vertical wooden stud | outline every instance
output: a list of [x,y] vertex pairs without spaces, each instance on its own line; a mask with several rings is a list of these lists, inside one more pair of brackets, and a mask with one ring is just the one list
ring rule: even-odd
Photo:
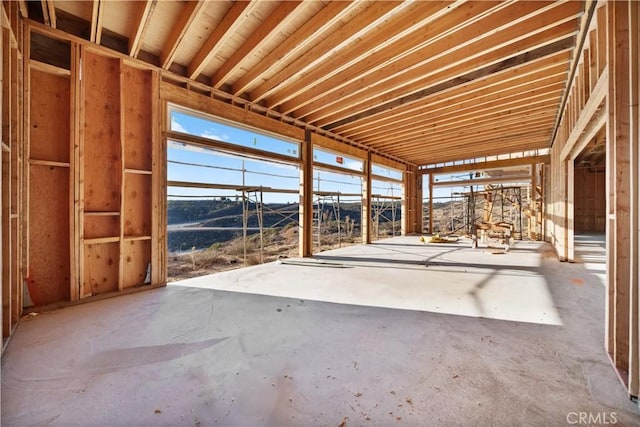
[[371,151],[367,151],[367,157],[364,163],[364,172],[365,172],[363,185],[362,204],[362,216],[361,220],[362,238],[362,244],[370,244],[372,240],[372,220],[371,216],[372,208],[371,203],[372,197],[372,181],[371,177],[372,167]]
[[85,174],[84,161],[85,127],[85,92],[84,69],[86,65],[84,61],[84,56],[85,50],[83,45],[76,47],[76,55],[75,60],[72,64],[76,69],[75,77],[76,95],[74,105],[76,109],[75,115],[77,119],[77,145],[74,151],[76,189],[76,207],[75,212],[77,216],[75,223],[77,227],[76,235],[77,237],[76,243],[78,247],[77,252],[77,276],[79,292],[79,298],[83,298],[90,293],[90,289],[85,289],[85,251],[84,240],[85,236],[84,227],[84,178]]
[[429,174],[428,189],[429,193],[428,206],[429,217],[428,224],[428,230],[429,234],[433,234],[433,197],[434,181],[433,174],[431,173]]
[[301,257],[309,257],[313,255],[313,144],[310,131],[305,129],[305,139],[301,145],[301,159],[299,195],[299,222],[300,226],[299,239],[299,251]]
[[70,201],[71,205],[70,248],[70,260],[71,264],[70,271],[70,297],[71,301],[75,301],[81,298],[79,279],[79,263],[80,265],[79,249],[81,245],[81,241],[79,237],[79,209],[78,176],[79,164],[77,160],[79,141],[79,124],[78,115],[79,111],[78,107],[79,101],[78,91],[79,55],[79,46],[75,43],[71,43],[70,105],[70,157],[69,161],[70,165]]
[[630,184],[629,93],[629,47],[628,2],[607,2],[607,66],[609,70],[609,86],[608,107],[609,117],[607,129],[607,156],[611,155],[607,171],[609,175],[609,192],[612,196],[609,210],[612,215],[608,232],[610,232],[609,262],[607,266],[608,280],[608,309],[607,317],[609,336],[608,349],[614,364],[621,374],[629,371],[629,301],[630,279],[630,235],[631,230],[630,213]]
[[152,113],[151,122],[152,166],[152,194],[151,245],[151,284],[157,284],[166,282],[166,232],[166,211],[167,207],[166,186],[166,140],[163,136],[164,124],[166,120],[161,119],[167,111],[166,103],[162,103],[159,93],[160,76],[158,72],[153,72],[151,96]]
[[574,241],[575,219],[575,176],[574,161],[570,159],[566,161],[567,177],[566,191],[565,216],[566,221],[565,230],[566,228],[565,237],[565,252],[567,261],[572,262],[574,261]]
[[125,212],[125,204],[126,194],[125,189],[126,181],[125,170],[126,166],[125,151],[125,128],[126,112],[124,102],[123,91],[127,89],[123,71],[123,60],[119,59],[118,76],[119,102],[120,119],[119,123],[120,163],[121,166],[120,171],[120,233],[119,245],[120,243],[118,270],[119,268],[118,279],[118,290],[121,291],[124,289],[124,252],[125,220],[124,216]]
[[629,394],[636,397],[640,396],[640,273],[639,269],[640,261],[640,236],[638,232],[640,228],[640,109],[639,105],[640,97],[640,43],[638,39],[640,32],[640,7],[637,1],[630,1],[629,6],[629,23],[630,45],[629,49],[630,103],[630,148],[631,200],[630,204],[631,210],[630,218],[631,222],[631,245],[630,264],[631,268],[630,281],[630,332],[629,355]]

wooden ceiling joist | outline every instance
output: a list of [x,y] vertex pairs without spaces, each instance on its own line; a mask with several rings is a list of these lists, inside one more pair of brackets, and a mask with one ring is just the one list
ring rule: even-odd
[[392,153],[400,157],[410,151],[436,145],[442,150],[446,150],[454,146],[460,145],[469,148],[474,145],[481,146],[485,141],[523,138],[528,136],[534,138],[537,132],[542,132],[549,127],[549,121],[545,123],[530,124],[525,131],[518,125],[504,126],[506,127],[486,126],[480,128],[475,132],[468,130],[456,130],[442,134],[438,140],[430,137],[422,137],[416,136],[413,143],[407,144],[388,143],[372,146],[379,150]]
[[57,28],[57,20],[55,6],[53,0],[41,0],[42,10],[43,17],[45,25],[47,25],[53,28]]
[[[27,4],[37,21],[47,19],[50,29],[52,13],[91,23],[90,40],[100,44],[103,30],[109,32],[111,47],[162,68],[165,79],[177,81],[220,100],[255,111],[301,129],[311,129],[321,135],[328,135],[346,146],[361,147],[415,165],[435,159],[446,161],[486,153],[505,153],[549,146],[571,70],[575,68],[578,46],[587,34],[594,1],[488,1],[452,0],[423,2],[395,1],[376,2],[300,1],[220,0],[212,3],[205,0],[122,2],[95,0],[82,7],[71,1],[41,0],[37,5]],[[128,46],[115,47],[112,39],[130,40]]]
[[[450,106],[446,106],[430,111],[428,109],[414,116],[420,121],[412,120],[411,115],[397,117],[393,137],[404,128],[410,129],[433,128],[438,125],[452,122],[461,124],[467,120],[479,120],[485,117],[501,114],[516,116],[521,112],[526,112],[528,108],[537,109],[542,103],[547,108],[549,103],[557,102],[558,98],[557,92],[562,89],[562,83],[556,83],[545,87],[541,86],[530,92],[517,92],[507,95],[502,98],[491,98],[487,100],[479,100],[478,105],[469,105],[469,102],[459,103],[454,103]],[[361,138],[365,138],[372,143],[376,138],[388,136],[395,124],[389,124],[385,128],[377,129],[361,134]]]
[[104,2],[101,0],[93,0],[92,5],[92,13],[91,26],[90,41],[95,43],[100,44],[102,36],[102,27],[104,8]]
[[357,120],[361,120],[368,117],[423,98],[429,95],[454,87],[458,86],[469,81],[475,80],[525,63],[570,48],[573,43],[573,37],[569,37],[562,40],[504,60],[500,64],[491,65],[432,87],[410,94],[370,109],[326,126],[328,130]]
[[421,174],[449,174],[463,172],[471,172],[488,170],[493,169],[499,169],[516,166],[523,166],[541,163],[548,164],[550,161],[550,155],[537,155],[539,156],[519,157],[507,159],[480,161],[471,163],[419,169]]
[[522,67],[507,70],[502,73],[495,73],[488,77],[464,84],[454,88],[426,97],[419,103],[398,107],[387,114],[358,123],[352,123],[347,127],[334,129],[334,131],[340,131],[355,137],[362,133],[387,125],[392,126],[402,118],[420,117],[424,114],[464,102],[474,103],[478,99],[483,99],[494,94],[498,97],[502,96],[501,92],[508,90],[516,91],[524,87],[535,87],[541,84],[546,84],[548,78],[556,76],[564,83],[566,71],[568,55],[562,52],[538,61],[534,61]]
[[[423,64],[404,80],[398,75],[386,82],[382,92],[368,98],[361,92],[350,97],[339,101],[309,116],[305,119],[320,126],[335,126],[336,122],[340,123],[349,122],[354,115],[361,113],[368,119],[367,111],[385,112],[391,107],[417,101],[425,95],[448,89],[464,83],[515,67],[522,66],[529,61],[569,49],[573,41],[573,37],[564,31],[550,31],[545,34],[551,43],[539,43],[538,37],[532,36],[511,46],[504,46],[482,55],[475,55],[470,58],[462,51],[456,52],[454,57],[442,57],[430,64]],[[387,99],[392,99],[396,103],[388,103]]]
[[[322,85],[317,85],[307,91],[305,97],[300,97],[290,101],[282,108],[287,111],[300,110],[298,114],[305,115],[315,111],[313,106],[306,107],[309,103],[315,105],[320,98],[326,100],[329,94],[336,92],[339,97],[353,92],[352,86],[356,80],[377,73],[371,80],[376,81],[383,81],[386,73],[407,69],[416,58],[430,56],[422,56],[422,50],[431,48],[433,44],[445,37],[455,28],[475,17],[471,11],[481,14],[496,8],[501,3],[489,2],[482,2],[478,3],[466,3],[461,6],[458,4],[452,5],[444,10],[452,9],[461,13],[438,14],[438,19],[434,22],[428,21],[425,26],[383,49],[373,52],[367,59],[337,74],[331,79],[325,80]],[[277,105],[277,101],[272,101],[272,105]]]
[[137,2],[137,9],[129,39],[129,55],[136,58],[142,46],[142,41],[149,24],[149,21],[158,0],[145,0],[143,1]]
[[301,1],[287,1],[280,4],[267,18],[258,28],[234,53],[215,73],[212,78],[214,88],[218,88],[224,84],[232,73],[240,66],[243,59],[251,54],[256,49],[258,49],[267,36],[281,26],[287,24],[291,14],[301,5]]
[[[325,61],[330,61],[333,54],[352,40],[363,35],[366,29],[380,22],[384,15],[400,5],[397,1],[374,2],[363,11],[359,13],[350,22],[349,26],[343,25],[311,48],[312,54],[299,56],[279,73],[273,76],[251,91],[251,97],[256,101],[261,101],[282,87],[293,83],[295,78],[299,78],[300,74]],[[268,105],[273,103],[267,101]]]
[[[431,109],[427,108],[413,116],[407,114],[396,118],[395,123],[391,123],[384,126],[379,126],[356,135],[348,134],[353,138],[365,138],[372,143],[376,137],[385,137],[393,131],[393,135],[396,136],[405,129],[416,129],[416,119],[426,123],[419,127],[433,127],[439,123],[446,123],[452,121],[463,124],[467,119],[478,119],[502,113],[511,116],[518,116],[518,112],[524,112],[535,106],[529,102],[538,102],[546,99],[557,100],[557,91],[562,89],[562,82],[555,82],[547,86],[540,86],[527,92],[516,90],[504,93],[504,95],[485,99],[478,99],[477,106],[471,101],[466,101],[459,103],[453,103],[449,106],[446,105]],[[543,108],[550,108],[546,104]]]
[[286,61],[288,57],[292,57],[302,51],[308,44],[314,33],[322,33],[323,29],[334,25],[344,12],[353,7],[353,3],[347,2],[332,2],[328,4],[300,27],[289,37],[268,54],[255,66],[248,70],[245,75],[232,85],[232,91],[235,95],[239,95],[246,91],[263,75],[276,64],[281,61]]
[[[295,114],[321,126],[343,119],[355,111],[364,111],[372,105],[380,104],[382,99],[397,99],[456,76],[467,74],[515,56],[514,52],[520,52],[534,49],[548,43],[540,39],[555,41],[575,31],[574,26],[565,27],[560,23],[556,23],[556,28],[547,28],[560,16],[563,22],[571,18],[575,13],[573,8],[568,10],[560,9],[561,15],[554,9],[511,28],[496,32],[486,33],[487,22],[481,20],[446,38],[441,38],[436,34],[436,42],[422,47],[414,54],[404,58],[346,85],[342,84],[340,90],[335,92],[336,81],[322,91],[326,94],[324,99],[315,102],[300,110],[296,110]],[[516,12],[525,16],[532,7],[529,3],[528,8],[503,9],[498,12],[506,15],[501,18],[506,23]]]
[[[487,113],[481,116],[473,114],[469,114],[463,117],[458,120],[454,117],[449,120],[441,120],[434,122],[430,125],[425,125],[418,128],[408,126],[399,128],[395,134],[391,137],[380,135],[376,137],[367,138],[371,147],[383,148],[388,145],[392,145],[404,140],[420,138],[430,135],[436,134],[443,135],[448,132],[458,129],[463,129],[473,126],[475,130],[480,130],[486,123],[493,127],[496,123],[500,123],[503,129],[507,129],[509,125],[523,126],[531,123],[535,124],[554,115],[548,110],[559,101],[556,98],[551,100],[544,100],[529,106],[524,106],[510,110]],[[526,117],[522,116],[526,111]]]
[[165,69],[169,68],[173,61],[180,45],[186,35],[189,28],[202,12],[205,5],[206,4],[204,0],[200,0],[196,1],[187,1],[184,6],[165,43],[160,57],[161,67]]
[[[406,46],[410,45],[405,39],[415,40],[422,30],[428,29],[433,22],[443,15],[452,10],[456,5],[452,2],[418,2],[405,8],[378,27],[378,32],[372,37],[356,39],[353,43],[335,54],[330,61],[319,65],[292,84],[286,87],[286,97],[279,97],[277,102],[269,100],[267,104],[272,108],[281,104],[280,108],[285,114],[323,96],[327,87],[336,90],[335,84],[340,82],[351,81],[355,76],[360,75],[367,69],[378,68],[389,62],[389,57],[393,53],[397,55],[406,55]],[[334,66],[336,61],[340,63],[339,67]]]
[[231,7],[204,44],[202,46],[188,66],[188,73],[189,78],[194,79],[199,75],[208,62],[216,52],[216,47],[224,40],[225,36],[232,32],[236,28],[241,25],[242,20],[241,16],[250,4],[250,2],[238,1],[233,3]]

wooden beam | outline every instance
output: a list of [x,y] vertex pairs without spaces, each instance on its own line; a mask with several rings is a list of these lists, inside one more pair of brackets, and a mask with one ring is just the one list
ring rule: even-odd
[[562,113],[568,100],[575,74],[577,70],[581,55],[596,8],[597,0],[587,0],[585,8],[585,14],[582,16],[579,27],[579,33],[577,37],[577,42],[572,57],[573,57],[565,91],[559,108],[550,142],[552,147],[562,118]]
[[352,123],[341,129],[336,128],[335,131],[345,132],[351,135],[359,135],[367,130],[396,124],[397,116],[405,115],[418,117],[469,102],[473,99],[485,100],[495,96],[499,97],[503,94],[507,96],[512,93],[516,93],[530,86],[536,87],[543,82],[552,82],[559,78],[564,82],[566,74],[566,66],[565,61],[568,57],[567,53],[562,52],[528,64],[506,73],[498,73],[460,86],[453,89],[424,98],[421,103],[400,107],[380,117],[371,117],[361,123]]
[[434,191],[433,193],[434,185],[434,176],[433,174],[429,174],[429,183],[428,181],[429,193],[428,206],[429,214],[428,233],[431,234],[433,233],[433,201],[434,195],[433,197]]
[[365,177],[363,178],[362,192],[363,190],[361,206],[362,212],[361,223],[362,244],[370,244],[372,240],[372,220],[371,216],[372,206],[372,164],[371,153],[369,152],[364,164]]
[[461,186],[482,185],[504,183],[521,183],[526,184],[530,183],[532,178],[531,175],[516,175],[512,176],[508,176],[499,178],[497,177],[470,179],[448,181],[434,182],[433,187],[454,187]]
[[[453,12],[460,3],[432,1],[410,4],[381,23],[372,34],[357,39],[346,48],[335,53],[330,60],[319,64],[286,88],[288,102],[278,96],[280,108],[284,113],[289,113],[303,104],[321,98],[326,98],[325,85],[330,85],[332,90],[337,90],[336,85],[344,85],[370,70],[379,68],[390,63],[390,59],[405,54],[409,45],[413,50],[416,44],[425,43],[426,36],[425,29],[437,35],[437,30],[431,30],[442,16],[448,14],[455,15]],[[475,8],[487,8],[494,7],[492,1],[474,5]],[[301,110],[300,114],[307,114]]]
[[325,126],[325,128],[330,130],[340,126],[384,112],[405,104],[414,102],[425,97],[463,84],[510,68],[516,67],[523,64],[569,48],[573,45],[573,38],[569,37],[562,40],[504,60],[499,63],[484,67],[480,69],[467,74],[419,91],[382,104],[378,106]]
[[[561,159],[566,160],[571,156],[575,158],[591,140],[584,137],[585,131],[589,135],[593,136],[599,130],[603,123],[603,119],[596,116],[598,112],[605,109],[604,103],[608,92],[608,72],[605,70],[600,77],[584,108],[581,110],[580,115],[568,138],[564,144],[561,153]],[[593,126],[594,122],[599,123],[599,125]],[[588,127],[594,128],[588,132]]]
[[385,134],[406,128],[414,128],[418,120],[431,124],[431,120],[447,118],[456,122],[461,118],[466,116],[475,118],[489,115],[496,112],[507,112],[516,107],[527,107],[531,101],[545,97],[553,98],[557,101],[557,94],[561,88],[560,78],[554,75],[546,79],[532,82],[531,89],[517,86],[508,90],[495,89],[495,93],[483,95],[470,94],[464,97],[452,97],[446,101],[435,103],[425,100],[424,104],[402,112],[398,111],[391,113],[389,118],[382,121],[377,120],[371,127],[360,126],[358,130],[352,131],[348,128],[343,132],[352,137],[357,137],[368,140],[373,136]]
[[137,8],[129,38],[129,56],[136,58],[142,46],[143,39],[148,27],[152,13],[158,0],[145,0],[135,4]]
[[[631,82],[630,86],[631,126],[631,186],[632,190],[631,197],[631,220],[632,228],[635,224],[636,232],[631,235],[632,241],[631,263],[632,269],[631,275],[630,312],[630,342],[629,349],[630,353],[629,370],[629,394],[636,397],[640,396],[640,266],[640,237],[637,231],[640,227],[640,65],[640,42],[637,36],[630,38],[629,60],[630,68],[629,73]],[[640,4],[632,0],[629,4],[629,34],[634,35],[640,34]]]
[[103,13],[105,5],[102,0],[93,0],[92,5],[92,11],[91,28],[90,41],[97,44],[100,44],[102,35]]
[[226,83],[229,76],[241,66],[243,60],[254,51],[259,48],[262,42],[273,32],[277,30],[280,26],[288,24],[293,13],[302,3],[301,1],[287,1],[281,3],[244,42],[240,47],[235,50],[233,54],[215,73],[212,77],[213,87],[219,88]]
[[303,143],[301,147],[302,161],[300,169],[299,206],[299,222],[300,226],[299,237],[299,253],[301,257],[309,257],[313,255],[313,144],[310,131],[306,129]]
[[331,2],[307,21],[273,50],[269,53],[257,64],[249,70],[232,85],[232,93],[238,95],[247,90],[249,86],[259,79],[263,74],[272,69],[274,65],[280,61],[286,61],[294,55],[299,54],[310,42],[314,33],[322,34],[324,30],[334,24],[342,17],[344,12],[349,10],[354,7],[355,3],[338,1],[339,2]]
[[607,30],[608,52],[607,63],[609,79],[608,107],[609,115],[607,130],[607,158],[612,160],[606,171],[609,185],[608,192],[613,195],[609,205],[613,215],[609,220],[608,235],[610,239],[608,249],[609,256],[607,266],[608,275],[607,296],[607,327],[609,341],[607,347],[615,367],[626,375],[629,369],[629,341],[630,295],[631,239],[630,235],[634,232],[630,220],[630,197],[631,193],[630,156],[631,150],[629,128],[630,119],[629,96],[629,16],[628,3],[624,1],[607,2]]
[[[320,105],[305,107],[304,119],[323,126],[339,121],[388,101],[393,100],[477,71],[489,66],[499,64],[519,53],[535,50],[571,36],[575,31],[575,16],[580,5],[566,3],[550,9],[545,7],[546,13],[530,17],[520,23],[511,16],[504,17],[502,31],[488,31],[486,27],[493,28],[491,21],[475,25],[474,30],[483,35],[473,38],[470,44],[466,37],[466,28],[454,37],[441,39],[434,45],[429,45],[414,54],[412,61],[397,61],[345,85],[340,82],[333,82],[340,87],[340,96],[333,94],[333,87],[324,86],[324,98],[314,101]],[[527,12],[519,12],[525,5],[519,3],[511,7],[517,10],[511,10],[521,16]],[[538,3],[530,3],[528,7],[541,8]],[[574,46],[571,42],[567,50]]]
[[318,147],[323,148],[343,154],[353,156],[360,159],[366,159],[367,153],[368,150],[358,147],[354,147],[346,145],[345,144],[325,136],[314,133],[312,133],[311,136],[314,147]]
[[565,176],[566,182],[565,186],[566,190],[566,200],[564,204],[565,210],[564,215],[565,241],[564,245],[565,249],[565,256],[567,261],[574,262],[575,252],[574,236],[575,220],[575,175],[574,160],[563,160],[566,164],[566,172]]
[[[410,154],[417,149],[439,151],[450,148],[457,148],[470,149],[472,145],[483,144],[485,149],[490,145],[494,145],[507,143],[511,140],[524,139],[528,138],[532,140],[540,136],[548,137],[551,123],[541,123],[527,129],[516,126],[510,127],[506,129],[496,126],[482,131],[475,134],[470,130],[451,132],[445,134],[425,136],[416,136],[410,142],[389,144],[377,144],[371,146],[379,150],[383,150],[393,153],[404,155]],[[503,149],[498,153],[506,153]],[[476,155],[471,158],[480,156]]]
[[251,2],[247,1],[235,1],[220,23],[216,27],[213,32],[197,53],[189,65],[187,74],[191,79],[195,79],[202,71],[217,51],[218,46],[224,39],[226,35],[232,32],[232,30],[241,25],[243,20],[239,18]]
[[313,46],[313,54],[303,55],[297,58],[278,73],[271,77],[254,89],[251,93],[251,97],[255,102],[263,100],[277,90],[281,89],[288,84],[292,83],[299,74],[309,70],[314,66],[328,60],[331,57],[337,46],[343,45],[366,28],[378,21],[390,11],[399,6],[400,2],[394,1],[385,1],[383,2],[374,2],[366,9],[349,21],[349,25],[344,25],[337,30],[328,35],[325,39]]
[[194,188],[205,189],[228,190],[232,190],[240,192],[245,191],[259,191],[269,193],[298,194],[298,190],[276,188],[260,186],[235,185],[229,184],[206,183],[186,181],[177,181],[171,180],[167,182],[167,187]]
[[296,164],[301,163],[299,159],[288,156],[275,153],[270,153],[260,150],[248,147],[244,147],[222,141],[174,132],[169,131],[165,133],[167,138],[173,141],[185,143],[207,148],[211,148],[230,153],[239,153],[262,159],[275,160],[292,164]]
[[550,161],[550,155],[540,155],[538,156],[531,156],[500,160],[478,162],[432,168],[426,168],[419,170],[423,174],[448,174],[462,172],[471,172],[510,167],[541,163],[548,164]]
[[29,18],[28,9],[26,0],[19,0],[17,1],[20,13],[21,16],[26,19]]
[[200,15],[207,3],[204,0],[199,0],[195,1],[187,1],[184,6],[166,41],[164,42],[164,46],[160,56],[160,61],[162,69],[167,69],[172,64],[179,47],[191,25]]
[[54,2],[53,0],[41,0],[42,9],[43,17],[45,24],[53,28],[56,28],[57,24],[56,12]]
[[271,132],[300,141],[304,138],[304,130],[292,126],[275,119],[261,115],[247,109],[234,106],[228,103],[224,102],[189,91],[166,82],[162,82],[160,90],[162,99],[181,106],[201,112],[218,116],[222,118],[253,127]]
[[[455,113],[451,113],[443,116],[436,115],[432,118],[425,117],[425,120],[418,123],[414,123],[413,127],[399,124],[397,131],[391,130],[386,134],[378,134],[360,139],[372,146],[396,145],[419,138],[421,139],[433,137],[442,139],[446,139],[446,133],[473,128],[481,131],[499,126],[506,132],[512,127],[526,128],[530,125],[535,125],[552,120],[555,116],[552,110],[557,104],[557,97],[545,94],[521,105],[512,107],[507,100],[506,105],[493,108],[487,108],[484,113],[480,112],[461,110],[459,120],[456,120]],[[515,102],[522,104],[519,100]]]

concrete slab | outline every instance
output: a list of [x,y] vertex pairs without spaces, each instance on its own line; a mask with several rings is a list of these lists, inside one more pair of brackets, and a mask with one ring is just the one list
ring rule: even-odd
[[[566,425],[584,414],[621,425],[637,425],[640,417],[613,372],[603,348],[604,288],[582,264],[559,263],[549,256],[548,245],[524,245],[505,255],[469,254],[463,246],[422,247],[405,238],[328,252],[313,260],[349,265],[344,268],[273,264],[212,276],[197,285],[193,282],[50,312],[22,321],[2,360],[2,425],[13,425],[262,426],[370,425],[374,426],[475,425]],[[376,306],[336,303],[249,293],[247,282],[253,280],[255,288],[276,289],[278,284],[307,290],[324,281],[332,284],[321,292],[337,299],[369,298],[378,302]],[[412,296],[410,289],[421,294],[423,307],[436,306],[430,299],[471,315],[456,315],[419,309],[386,308]],[[513,305],[530,313],[522,316],[528,321],[504,320],[517,312],[506,300],[491,304],[503,290],[513,296]],[[482,311],[466,300],[470,288],[482,296]],[[406,283],[409,274],[425,274],[421,288]],[[206,282],[246,289],[242,292],[205,288]],[[536,310],[524,308],[529,281]],[[353,290],[349,285],[357,268],[364,277]],[[540,313],[549,301],[554,310],[553,316]],[[517,290],[509,293],[508,280]],[[336,297],[342,287],[346,296]]]
[[309,259],[290,259],[276,265],[268,264],[175,282],[185,286],[307,299],[339,303],[414,310],[546,324],[562,324],[553,302],[546,278],[540,269],[543,256],[553,256],[544,252],[545,245],[540,242],[518,242],[506,255],[503,250],[488,247],[472,249],[470,240],[434,245],[421,243],[418,237],[408,236],[379,241],[371,245],[352,246],[326,252]]

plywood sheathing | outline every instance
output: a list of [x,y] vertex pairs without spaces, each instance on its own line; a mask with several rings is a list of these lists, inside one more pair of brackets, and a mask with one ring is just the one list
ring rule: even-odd
[[37,69],[30,69],[29,129],[29,202],[28,225],[29,234],[28,259],[26,282],[31,300],[36,305],[45,305],[70,299],[71,271],[70,244],[70,191],[71,185],[70,166],[70,95],[71,85],[69,77],[44,72]]

